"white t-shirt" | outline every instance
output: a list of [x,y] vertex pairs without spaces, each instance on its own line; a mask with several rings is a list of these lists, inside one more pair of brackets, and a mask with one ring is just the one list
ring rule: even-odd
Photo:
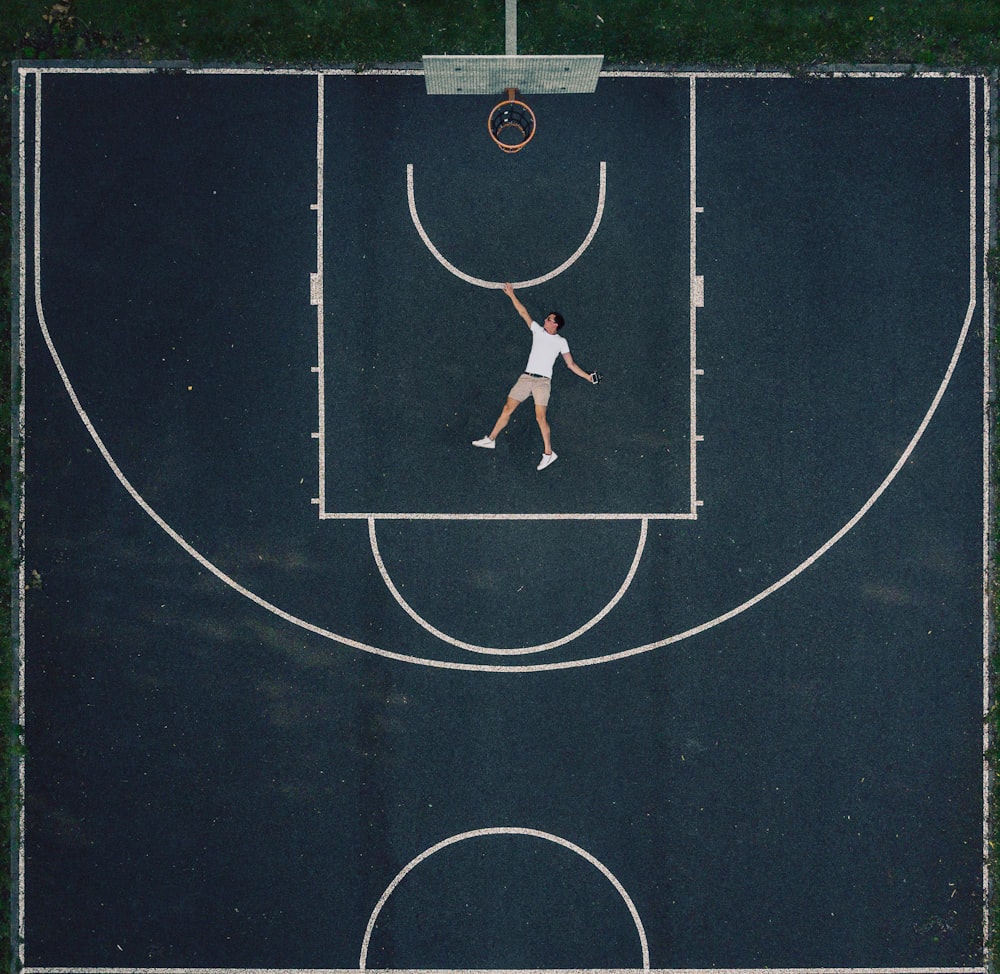
[[530,326],[532,336],[532,348],[524,371],[551,378],[554,362],[558,356],[569,352],[568,342],[558,334],[551,335],[541,326],[533,320]]

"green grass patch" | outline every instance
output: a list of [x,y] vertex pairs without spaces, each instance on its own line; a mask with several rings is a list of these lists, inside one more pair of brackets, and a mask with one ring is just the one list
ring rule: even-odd
[[[990,65],[1000,62],[1000,36],[996,0],[832,0],[823,4],[807,0],[599,0],[519,0],[519,50],[524,53],[604,53],[609,62],[678,65],[752,65],[791,68],[820,63],[920,63],[951,66]],[[503,53],[503,0],[246,0],[46,0],[4,0],[11,15],[0,18],[0,48],[13,58],[123,57],[238,62],[314,64],[415,61],[424,53]]]

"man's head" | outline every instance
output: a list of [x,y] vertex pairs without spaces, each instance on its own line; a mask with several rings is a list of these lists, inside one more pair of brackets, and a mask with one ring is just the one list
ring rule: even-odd
[[549,312],[544,319],[543,326],[546,331],[550,334],[554,334],[560,330],[565,324],[563,316],[556,312]]

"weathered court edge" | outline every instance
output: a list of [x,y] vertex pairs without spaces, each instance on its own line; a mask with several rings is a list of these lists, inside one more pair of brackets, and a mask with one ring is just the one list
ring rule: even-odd
[[[969,77],[970,96],[970,247],[969,306],[951,361],[934,398],[923,419],[903,454],[876,490],[854,516],[834,535],[805,561],[753,598],[710,621],[679,634],[645,645],[597,659],[567,664],[542,665],[514,668],[527,672],[559,667],[582,665],[626,657],[670,644],[727,621],[773,593],[803,572],[820,558],[852,529],[878,500],[905,464],[930,422],[947,388],[959,356],[964,346],[978,303],[977,294],[981,293],[986,338],[992,334],[989,285],[984,271],[980,287],[976,271],[976,250],[981,234],[984,254],[992,242],[992,228],[990,224],[990,207],[984,207],[984,219],[981,231],[977,224],[979,182],[976,177],[977,167],[977,153],[981,150],[984,158],[982,184],[984,195],[989,193],[992,164],[988,139],[980,148],[976,139],[977,110],[976,105],[976,87],[979,76],[931,73],[926,77]],[[89,420],[63,367],[45,321],[42,304],[39,223],[40,199],[40,183],[38,178],[41,155],[41,77],[48,72],[68,73],[85,69],[57,68],[27,69],[22,67],[19,71],[20,79],[19,152],[20,170],[19,189],[18,238],[20,242],[18,328],[18,346],[23,375],[24,352],[25,310],[27,298],[26,219],[25,171],[28,134],[25,130],[25,81],[30,76],[35,82],[34,183],[34,240],[33,275],[35,307],[45,340],[71,400],[99,450],[117,478],[134,499],[159,526],[193,557],[227,584],[287,621],[345,644],[393,658],[430,665],[454,665],[429,663],[365,645],[308,625],[258,598],[221,572],[196,551],[153,511],[138,493],[117,465]],[[983,367],[985,401],[984,405],[983,454],[984,499],[983,576],[983,632],[984,636],[983,661],[984,712],[989,709],[988,665],[990,622],[988,586],[990,541],[989,526],[991,518],[990,497],[990,422],[989,397],[992,386],[991,366],[989,358],[990,341],[984,342]],[[911,974],[928,974],[932,971],[947,971],[956,974],[980,974],[988,969],[984,965],[975,967],[847,968],[766,968],[771,971],[778,970],[824,974],[887,974],[891,971],[907,972]],[[72,970],[88,974],[99,970],[120,974],[125,971],[194,974],[198,971],[215,974],[238,970],[257,970],[250,968],[225,969],[221,968],[139,968],[23,967],[28,974],[69,974]],[[691,261],[692,283],[691,313],[692,325],[692,433],[694,429],[694,378],[695,348],[694,322],[696,310],[703,296],[703,284],[695,273],[695,216],[696,212],[694,172],[692,167],[692,235]],[[24,608],[23,603],[19,606],[20,696],[19,723],[24,724],[24,670],[23,666]],[[19,852],[18,928],[23,959],[23,907],[24,893],[23,884],[24,866],[22,841]],[[711,74],[684,74],[691,79],[692,109],[694,102],[695,83],[698,77],[790,77],[786,74],[776,73],[745,75],[741,73]],[[828,75],[832,77],[871,77],[904,76],[906,73],[838,72]],[[991,119],[990,86],[983,83],[984,116]],[[22,440],[24,431],[24,399],[22,394],[19,404],[18,422]],[[157,69],[98,69],[108,73],[153,72]],[[207,69],[204,73],[264,73],[249,70]],[[727,974],[756,974],[757,968],[725,969]],[[987,857],[988,817],[984,808],[984,862]],[[368,518],[371,530],[373,550],[378,551],[374,534],[374,517],[366,514],[356,516]],[[24,524],[24,499],[22,494],[18,517],[21,532]],[[989,901],[989,877],[984,870],[984,900]],[[455,836],[427,851],[425,857],[446,843],[457,841],[464,836]],[[988,769],[984,760],[984,796],[988,795]],[[20,826],[23,838],[24,816],[24,800],[19,803],[20,811]],[[21,591],[25,586],[24,566],[22,561],[19,565]],[[984,942],[989,940],[988,915],[984,915]],[[455,668],[488,670],[492,667],[459,665]],[[23,799],[24,768],[22,760],[19,771]],[[643,970],[659,970],[650,966],[648,956],[644,956]],[[696,438],[692,435],[692,473],[694,469],[694,455]],[[322,305],[317,307],[320,315],[320,342],[322,342]],[[694,479],[692,475],[692,501],[697,505]],[[560,844],[570,847],[572,843],[553,837]],[[694,144],[694,114],[692,110],[692,148]],[[23,452],[20,457],[20,474],[24,473]],[[609,75],[626,76],[626,72],[604,72]],[[365,970],[363,949],[359,969]],[[648,516],[635,515],[642,518],[644,532]],[[984,728],[984,746],[988,741],[988,730]],[[318,203],[320,225],[321,227],[321,203]],[[323,73],[318,74],[321,91]],[[696,516],[695,509],[684,517]],[[419,856],[407,869],[418,864]],[[318,246],[321,255],[321,229]],[[637,926],[641,933],[641,921],[637,921]],[[498,667],[506,672],[513,668]],[[315,286],[310,292],[316,295]],[[402,873],[397,880],[404,878]],[[641,553],[641,544],[637,556]]]

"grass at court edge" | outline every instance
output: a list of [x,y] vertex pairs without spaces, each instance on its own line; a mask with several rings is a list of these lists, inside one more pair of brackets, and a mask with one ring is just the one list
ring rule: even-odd
[[[11,309],[12,158],[15,91],[10,75],[12,62],[61,59],[289,64],[302,66],[415,62],[425,53],[504,53],[504,0],[0,0],[0,68],[5,76],[0,121],[0,302]],[[608,63],[671,66],[774,67],[791,70],[831,64],[886,64],[993,69],[1000,63],[1000,8],[994,0],[572,0],[518,0],[518,49],[520,53],[603,53]],[[0,696],[14,704],[12,604],[0,598],[0,652],[8,664],[0,666]],[[9,487],[0,494],[0,526],[10,537],[13,484],[10,454],[5,453],[0,478]],[[994,784],[992,794],[991,873],[996,876],[1000,841],[1000,797]],[[0,723],[0,742],[11,764],[22,742],[13,719]],[[994,959],[1000,946],[1000,906],[995,895],[990,907],[992,937],[988,952]],[[0,329],[0,370],[11,376],[11,329]],[[0,787],[0,822],[10,827],[17,797]],[[10,429],[10,378],[0,388],[0,428]],[[16,955],[9,927],[0,920],[0,957]],[[0,842],[0,875],[10,873],[11,841]],[[995,706],[988,717],[994,742],[1000,740],[1000,708]],[[1,546],[2,565],[11,578],[16,567],[9,547]],[[990,264],[994,290],[1000,278],[1000,252],[992,250]],[[0,881],[0,917],[9,914],[8,886]],[[988,753],[995,773],[1000,757],[996,743]],[[1000,653],[993,652],[992,673],[1000,671]],[[1000,448],[994,459],[994,471],[1000,471]]]

